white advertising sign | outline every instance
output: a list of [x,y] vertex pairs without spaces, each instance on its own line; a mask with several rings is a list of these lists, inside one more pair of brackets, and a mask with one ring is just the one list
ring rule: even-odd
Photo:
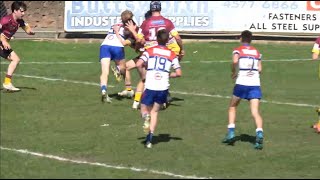
[[[300,33],[320,33],[320,1],[161,1],[162,10],[161,14],[171,20],[179,31],[211,32],[218,31],[237,31],[250,30],[254,32],[277,32]],[[75,32],[106,31],[113,24],[119,21],[121,12],[127,9],[134,13],[134,20],[140,25],[144,19],[144,15],[149,9],[150,1],[65,1],[65,22],[64,27],[66,32]]]

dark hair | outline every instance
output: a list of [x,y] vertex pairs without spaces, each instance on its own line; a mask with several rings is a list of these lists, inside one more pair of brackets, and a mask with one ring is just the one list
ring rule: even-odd
[[251,43],[252,39],[252,32],[248,30],[246,30],[242,32],[240,36],[242,39],[241,41],[244,43]]
[[145,14],[145,16],[144,14],[145,19],[149,19],[152,15],[152,11],[150,10],[148,10]]
[[12,13],[13,12],[16,10],[20,10],[18,9],[23,8],[24,11],[28,10],[27,9],[27,7],[25,3],[21,1],[14,1],[11,6]]
[[159,1],[151,1],[150,6],[150,11],[161,11],[161,2]]
[[166,29],[162,29],[158,31],[157,34],[157,40],[159,45],[166,45],[167,41],[168,43],[169,38],[169,34]]
[[132,21],[134,26],[135,25],[136,25],[135,21],[134,20],[130,18],[131,19],[124,20],[126,21],[122,21],[124,27],[126,24],[127,23],[129,23],[127,22]]

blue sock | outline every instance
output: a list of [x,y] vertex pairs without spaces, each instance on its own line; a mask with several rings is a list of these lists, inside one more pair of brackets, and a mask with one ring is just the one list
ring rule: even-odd
[[149,132],[149,133],[146,138],[146,142],[151,142],[152,141],[153,133]]
[[106,85],[102,85],[101,87],[101,91],[105,90],[106,92],[107,90],[107,89]]

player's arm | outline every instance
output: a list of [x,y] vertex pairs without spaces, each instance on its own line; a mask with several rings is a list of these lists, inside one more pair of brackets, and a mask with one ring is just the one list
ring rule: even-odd
[[182,72],[181,67],[179,63],[179,61],[177,57],[175,57],[172,62],[173,62],[172,65],[172,66],[175,71],[170,73],[170,78],[177,78],[182,76]]
[[0,22],[1,30],[0,39],[2,44],[5,50],[6,49],[11,49],[11,47],[8,41],[9,38],[5,36],[2,32],[2,27],[6,25],[8,22],[5,18],[2,18]]
[[121,44],[125,46],[130,45],[131,45],[132,42],[129,40],[123,40],[123,39],[119,33],[120,26],[116,25],[115,25],[112,27],[117,37],[121,43]]
[[22,20],[20,24],[21,28],[29,35],[34,35],[35,34],[29,24],[25,22]]
[[[143,40],[144,40],[143,36],[139,35],[138,34],[136,30],[137,30],[137,26],[135,25],[134,25],[133,21],[129,21],[124,25],[126,25],[126,29],[127,27],[132,34],[137,44],[138,43],[143,44]],[[139,30],[140,32],[140,29]]]
[[258,71],[260,75],[262,72],[262,63],[261,59],[262,55],[261,53],[258,61]]
[[237,66],[240,56],[238,53],[234,53],[233,56],[233,61],[231,67],[232,76],[231,74],[232,79],[235,79],[237,76],[236,72]]
[[179,57],[180,61],[185,54],[185,50],[184,49],[182,40],[179,34],[176,30],[172,30],[170,33],[172,37],[173,36],[175,38],[178,45],[180,48]]
[[316,42],[313,47],[312,52],[312,58],[313,60],[317,60],[319,58],[320,48],[320,44],[319,44]]
[[144,61],[142,59],[138,59],[136,63],[136,66],[138,70],[141,80],[144,81],[145,79],[145,74],[142,72],[144,72],[143,69],[144,65]]
[[143,52],[143,53],[137,61],[136,63],[136,67],[137,67],[141,80],[144,81],[145,79],[145,74],[143,69],[149,57],[149,55],[147,51]]

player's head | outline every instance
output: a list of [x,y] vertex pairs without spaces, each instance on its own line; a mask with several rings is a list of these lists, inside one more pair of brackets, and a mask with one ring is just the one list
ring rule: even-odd
[[127,19],[132,19],[133,18],[133,14],[132,11],[128,10],[126,10],[121,13],[121,18],[122,22],[129,20]]
[[145,13],[144,18],[145,16],[145,20],[149,19],[152,15],[152,12],[153,11],[149,10]]
[[27,9],[27,7],[25,3],[21,1],[14,1],[11,5],[11,6],[12,13],[15,13],[18,19],[22,18],[24,15],[24,13]]
[[151,12],[155,11],[159,11],[160,13],[161,9],[161,2],[159,1],[151,1],[150,6],[150,10]]
[[169,38],[169,34],[166,29],[162,29],[158,31],[157,34],[157,41],[159,45],[166,45],[167,41],[168,43]]
[[242,32],[240,36],[241,42],[244,43],[251,43],[252,39],[252,32],[248,30],[246,30]]

